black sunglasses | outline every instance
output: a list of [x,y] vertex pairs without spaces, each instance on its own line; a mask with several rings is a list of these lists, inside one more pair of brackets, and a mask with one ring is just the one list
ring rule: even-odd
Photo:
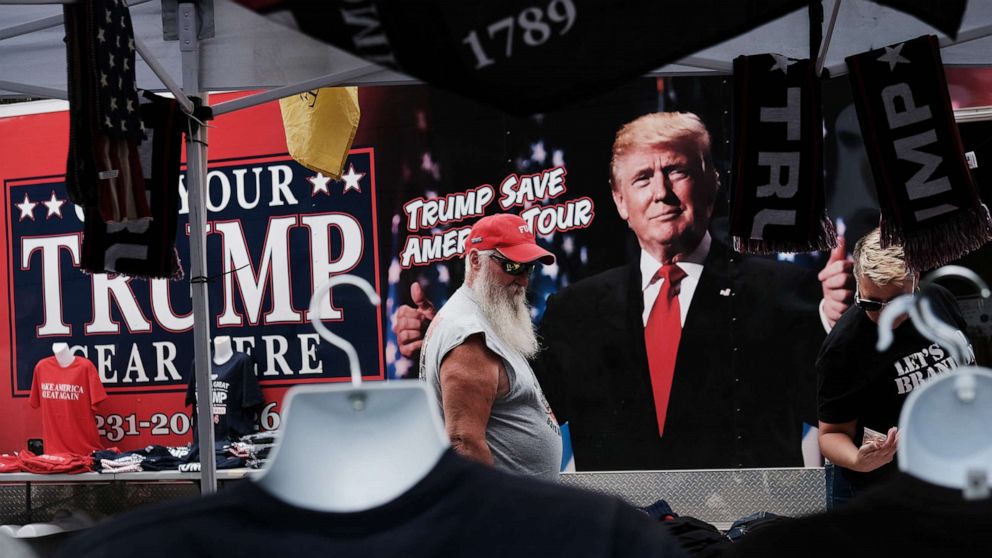
[[870,299],[862,299],[859,293],[855,293],[855,304],[863,310],[867,312],[876,312],[880,311],[891,302],[891,300],[883,301],[878,301]]
[[512,276],[518,276],[532,273],[536,266],[536,263],[524,263],[516,262],[495,254],[491,256],[493,260],[499,263],[504,272]]
[[[863,310],[867,312],[879,312],[893,300],[898,297],[894,297],[884,301],[880,301],[869,299],[864,299],[860,297],[859,289],[856,287],[855,294],[855,304]],[[913,278],[913,287],[912,291],[916,292],[918,278]]]

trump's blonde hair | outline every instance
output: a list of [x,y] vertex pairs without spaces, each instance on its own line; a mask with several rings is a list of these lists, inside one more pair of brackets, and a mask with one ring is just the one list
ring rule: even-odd
[[611,162],[611,187],[616,187],[619,161],[623,156],[632,151],[641,148],[676,144],[690,147],[702,163],[704,174],[712,179],[714,186],[717,182],[718,174],[712,162],[710,134],[701,120],[697,115],[685,112],[659,112],[644,115],[626,124],[617,132],[613,146]]

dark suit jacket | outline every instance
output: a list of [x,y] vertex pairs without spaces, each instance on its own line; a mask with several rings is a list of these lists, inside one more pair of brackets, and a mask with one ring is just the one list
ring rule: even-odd
[[534,367],[559,423],[569,422],[576,466],[580,470],[630,470],[802,466],[801,439],[803,421],[815,424],[816,389],[813,362],[825,334],[816,308],[822,294],[815,272],[794,265],[734,254],[714,239],[689,308],[680,343],[664,438],[658,436],[642,323],[643,300],[638,262],[581,281],[550,296],[541,326],[542,350]]

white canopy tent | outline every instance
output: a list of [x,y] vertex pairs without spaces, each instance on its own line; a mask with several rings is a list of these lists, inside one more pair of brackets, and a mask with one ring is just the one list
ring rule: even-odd
[[[206,98],[205,91],[261,89],[265,92],[214,106],[214,114],[221,114],[322,86],[343,85],[381,85],[417,83],[415,79],[368,62],[316,40],[226,0],[213,0],[214,36],[199,41],[194,32],[198,15],[195,4],[179,4],[180,41],[163,40],[162,3],[157,0],[132,0],[131,12],[139,54],[137,79],[139,88],[172,92],[189,109],[189,95]],[[970,1],[956,40],[949,38],[913,17],[866,0],[823,0],[824,18],[819,63],[835,76],[846,72],[844,57],[930,33],[941,36],[943,62],[948,66],[988,66],[992,60],[992,2]],[[62,11],[59,0],[0,0],[0,97],[66,98],[66,58],[63,40]],[[797,59],[809,56],[809,17],[805,7],[734,38],[657,69],[650,75],[729,75],[736,55],[775,52]],[[200,127],[187,142],[190,228],[201,233],[191,235],[191,277],[207,277],[205,247],[206,128]],[[199,416],[210,416],[209,318],[206,283],[192,284]],[[203,492],[216,490],[214,454],[209,450],[201,453]],[[213,448],[211,421],[199,421],[200,448]]]

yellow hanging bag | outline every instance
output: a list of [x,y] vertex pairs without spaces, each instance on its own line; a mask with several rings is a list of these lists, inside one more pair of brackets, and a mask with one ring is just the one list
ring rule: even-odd
[[281,99],[280,104],[288,150],[291,156],[298,162],[309,169],[339,180],[359,124],[360,112],[357,87],[329,87],[312,90]]

